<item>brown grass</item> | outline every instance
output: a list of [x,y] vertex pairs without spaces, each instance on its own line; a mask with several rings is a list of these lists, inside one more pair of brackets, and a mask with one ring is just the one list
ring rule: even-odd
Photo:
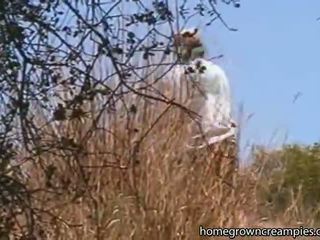
[[[94,110],[91,117],[80,120],[68,120],[59,131],[73,141],[75,150],[60,150],[56,146],[54,151],[44,153],[28,168],[29,176],[28,187],[39,190],[34,193],[32,204],[38,216],[41,239],[67,240],[116,239],[199,239],[199,226],[213,227],[278,226],[276,218],[263,224],[258,213],[259,204],[255,195],[259,174],[251,168],[236,170],[237,148],[227,141],[218,146],[200,150],[187,150],[185,146],[190,135],[190,118],[177,107],[158,103],[154,105],[149,101],[139,100],[136,104],[137,112],[123,112],[113,115],[106,113],[93,132],[89,134],[95,115]],[[65,147],[71,143],[64,142]],[[108,120],[111,124],[104,124]]]

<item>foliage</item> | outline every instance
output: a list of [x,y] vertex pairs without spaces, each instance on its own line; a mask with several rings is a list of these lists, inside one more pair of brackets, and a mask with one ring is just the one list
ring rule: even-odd
[[264,153],[260,150],[257,156],[255,164],[261,175],[261,180],[259,188],[259,197],[262,202],[268,202],[267,208],[272,210],[273,214],[278,214],[285,213],[287,211],[294,211],[296,215],[299,219],[314,218],[318,221],[320,220],[319,210],[320,194],[320,145],[317,143],[309,146],[297,145],[287,145],[283,147],[283,149],[272,152]]
[[[118,119],[118,115],[125,116],[127,123],[124,127],[131,137],[131,124],[136,107],[132,105],[133,99],[146,99],[179,107],[173,100],[156,91],[153,84],[163,77],[174,65],[174,61],[168,61],[168,55],[175,50],[171,48],[173,34],[178,18],[183,26],[192,18],[200,15],[207,17],[209,25],[215,20],[219,20],[231,30],[223,19],[217,8],[219,2],[239,7],[238,1],[200,1],[193,6],[194,1],[178,1],[177,12],[173,12],[175,8],[166,1],[113,0],[109,1],[83,0],[22,0],[0,0],[0,181],[1,185],[0,198],[0,238],[13,231],[18,239],[44,239],[43,223],[61,221],[57,209],[51,210],[43,203],[66,193],[71,184],[76,198],[85,194],[94,202],[94,198],[89,191],[90,166],[86,159],[95,154],[99,159],[110,155],[119,162],[106,162],[106,166],[118,169],[121,164],[115,148],[105,152],[95,152],[86,145],[95,140],[102,130],[106,137],[111,131],[111,119]],[[127,149],[121,148],[124,153],[128,153],[124,158],[129,161],[135,160],[142,144],[150,130],[143,127],[134,143],[125,145]],[[69,169],[68,174],[73,176],[72,180],[67,176],[60,176],[61,184],[52,180],[56,174],[57,164],[63,162]],[[43,199],[38,196],[39,192],[51,193]],[[31,169],[37,169],[30,179]],[[146,115],[139,119],[145,123]],[[103,141],[109,146],[111,142]],[[34,179],[40,180],[35,184]],[[161,74],[154,74],[160,70]]]

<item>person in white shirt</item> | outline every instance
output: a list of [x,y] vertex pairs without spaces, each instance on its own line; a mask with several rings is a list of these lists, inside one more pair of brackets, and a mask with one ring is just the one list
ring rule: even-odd
[[[175,70],[175,74],[179,74],[178,80],[177,87],[183,87],[190,82],[197,88],[198,94],[193,95],[190,101],[197,104],[193,104],[201,118],[199,124],[200,128],[198,132],[192,139],[195,140],[202,138],[203,139],[202,144],[190,146],[194,148],[201,148],[224,140],[231,137],[235,138],[236,132],[236,125],[232,118],[231,114],[232,106],[230,86],[229,81],[224,71],[221,67],[206,59],[205,52],[198,29],[197,28],[184,30],[174,36],[174,45],[177,50],[177,55],[183,65],[178,65]],[[187,80],[187,84],[183,82]]]

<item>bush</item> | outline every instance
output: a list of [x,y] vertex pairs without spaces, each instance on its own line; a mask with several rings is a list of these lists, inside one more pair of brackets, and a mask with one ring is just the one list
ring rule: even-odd
[[318,222],[320,220],[320,216],[318,212],[320,199],[320,145],[316,143],[310,146],[292,145],[286,145],[280,150],[270,152],[266,152],[262,149],[258,150],[255,155],[256,156],[254,165],[259,172],[261,179],[258,185],[258,189],[257,193],[260,201],[264,206],[261,211],[265,214],[267,210],[271,214],[276,215],[292,213],[296,218],[302,220],[311,217]]

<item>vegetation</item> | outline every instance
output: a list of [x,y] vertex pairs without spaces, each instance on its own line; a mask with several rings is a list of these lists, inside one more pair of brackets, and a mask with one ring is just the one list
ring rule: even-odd
[[310,146],[290,145],[284,146],[282,150],[271,152],[266,152],[260,151],[257,158],[255,165],[259,171],[260,177],[258,189],[260,201],[268,203],[260,210],[271,217],[281,214],[288,215],[293,215],[303,223],[319,225],[319,177],[320,172],[319,157],[319,144],[317,143]]
[[262,149],[253,153],[254,164],[241,170],[236,169],[237,149],[227,142],[216,148],[195,151],[185,148],[190,131],[189,123],[197,116],[185,107],[185,102],[175,100],[166,85],[160,87],[160,80],[171,77],[165,74],[176,64],[170,58],[173,33],[195,16],[206,16],[208,26],[217,20],[231,30],[217,9],[221,2],[235,8],[240,7],[239,1],[200,1],[193,5],[191,1],[178,1],[177,8],[167,5],[166,1],[133,1],[57,0],[43,1],[0,0],[0,239],[177,239],[198,239],[199,225],[211,227],[267,226],[261,217],[268,217],[268,225],[293,226],[300,220],[305,225],[318,225],[318,172],[319,145],[309,146],[286,146],[283,150],[271,152]]

